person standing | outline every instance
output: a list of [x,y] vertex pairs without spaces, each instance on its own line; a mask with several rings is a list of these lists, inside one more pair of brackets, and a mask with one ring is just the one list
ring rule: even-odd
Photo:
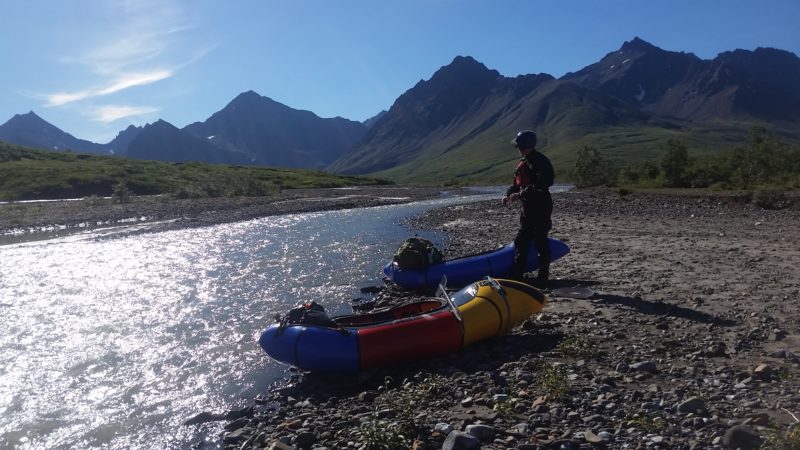
[[515,248],[514,262],[512,268],[511,278],[522,281],[529,252],[530,244],[533,240],[539,257],[539,269],[534,284],[541,287],[547,284],[549,277],[550,249],[547,237],[552,227],[551,219],[553,204],[549,189],[554,184],[554,171],[551,163],[547,157],[536,150],[537,136],[532,130],[519,131],[511,143],[519,150],[521,158],[516,168],[513,184],[508,188],[501,202],[504,206],[519,200],[523,204],[520,216],[520,227],[514,240]]

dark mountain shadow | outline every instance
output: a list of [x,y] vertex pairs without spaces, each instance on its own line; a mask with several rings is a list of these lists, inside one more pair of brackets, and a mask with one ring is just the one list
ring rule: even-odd
[[697,310],[691,309],[660,301],[652,301],[643,299],[640,297],[631,297],[612,294],[596,294],[590,299],[594,302],[604,304],[614,304],[623,306],[635,310],[640,313],[649,315],[662,316],[669,316],[689,320],[694,322],[718,325],[721,326],[732,326],[738,323],[733,320],[723,318]]

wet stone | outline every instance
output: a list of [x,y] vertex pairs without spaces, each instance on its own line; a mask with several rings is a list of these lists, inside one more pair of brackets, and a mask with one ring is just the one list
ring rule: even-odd
[[493,439],[495,435],[495,431],[493,427],[487,425],[479,424],[474,424],[467,426],[465,431],[475,437],[484,442],[489,441]]
[[446,438],[442,447],[442,450],[471,450],[480,449],[481,445],[479,439],[469,433],[457,431],[452,431]]
[[658,371],[656,363],[651,361],[644,361],[635,363],[630,366],[631,369],[642,373],[649,373],[647,374],[657,373]]
[[315,434],[311,432],[304,432],[297,435],[295,439],[295,444],[300,448],[305,448],[309,447],[315,443],[317,438]]
[[692,397],[678,404],[676,408],[679,412],[684,413],[702,413],[706,411],[706,406],[705,402],[702,398],[696,397]]

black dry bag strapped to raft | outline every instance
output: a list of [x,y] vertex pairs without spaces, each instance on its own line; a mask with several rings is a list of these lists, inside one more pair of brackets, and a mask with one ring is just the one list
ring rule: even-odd
[[444,260],[442,253],[428,240],[418,237],[412,237],[406,239],[400,246],[393,258],[400,269],[421,269],[440,262]]
[[286,327],[294,324],[319,326],[337,329],[341,334],[346,335],[350,333],[347,330],[340,326],[337,322],[330,318],[323,307],[314,301],[299,304],[291,309],[284,315],[278,314],[274,317],[279,324],[277,335],[281,335]]
[[276,320],[283,326],[291,324],[299,324],[324,326],[336,328],[339,325],[329,317],[323,307],[314,301],[304,303],[294,307],[285,315],[276,314]]

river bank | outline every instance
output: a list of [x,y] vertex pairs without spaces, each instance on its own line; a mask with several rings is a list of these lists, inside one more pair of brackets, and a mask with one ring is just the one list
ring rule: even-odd
[[[0,236],[58,232],[68,232],[106,226],[130,224],[150,224],[149,232],[242,221],[267,216],[394,204],[436,198],[442,195],[442,188],[387,186],[361,186],[357,187],[321,189],[287,189],[276,195],[267,197],[251,197],[176,199],[169,196],[134,196],[129,203],[118,204],[109,198],[89,198],[69,200],[0,203]],[[454,193],[465,192],[458,187],[448,191]]]
[[[483,342],[446,357],[352,377],[331,378],[286,371],[291,383],[259,396],[247,409],[205,419],[227,418],[225,448],[380,448],[381,444],[402,448],[565,448],[756,448],[765,441],[777,449],[783,432],[800,412],[800,287],[797,269],[800,264],[800,212],[796,210],[765,211],[738,197],[708,197],[575,191],[555,195],[554,237],[567,241],[573,251],[552,266],[553,283],[545,290],[551,300],[543,312],[508,335]],[[451,258],[486,250],[511,241],[515,232],[517,209],[501,207],[498,202],[480,202],[445,208],[408,220],[413,228],[446,231],[450,237],[444,252]],[[390,285],[375,296],[380,303],[412,294]],[[571,298],[569,291],[575,287],[589,288],[594,293],[588,298]]]

